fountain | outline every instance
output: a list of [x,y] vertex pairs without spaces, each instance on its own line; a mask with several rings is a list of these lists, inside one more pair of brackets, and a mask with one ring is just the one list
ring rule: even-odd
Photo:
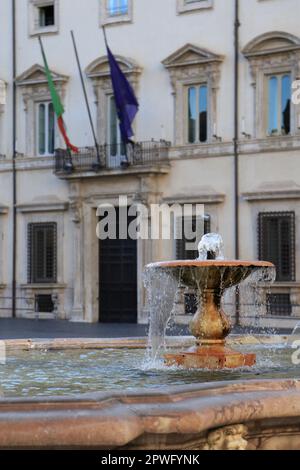
[[[226,261],[223,255],[223,243],[220,236],[211,234],[203,238],[199,246],[199,259],[194,261],[182,261],[159,263],[147,267],[145,282],[150,295],[151,324],[150,333],[152,353],[148,367],[143,367],[147,338],[83,339],[85,338],[5,340],[6,362],[0,366],[0,449],[51,449],[145,450],[150,449],[169,450],[261,450],[266,449],[295,450],[300,448],[300,387],[299,364],[300,351],[292,348],[297,343],[300,349],[300,338],[295,330],[291,346],[287,336],[253,335],[246,336],[232,335],[225,341],[231,327],[221,305],[222,296],[241,283],[249,282],[252,288],[273,280],[275,270],[272,264],[263,262]],[[184,284],[198,293],[199,306],[191,325],[191,330],[196,339],[188,337],[165,337],[165,331],[172,314],[174,300]],[[176,352],[164,355],[167,368],[160,360],[165,346]],[[185,348],[193,347],[184,353],[175,353]],[[253,352],[257,353],[257,364]]]
[[274,272],[275,268],[272,263],[260,261],[251,262],[247,261],[224,261],[222,238],[217,234],[206,234],[199,244],[199,259],[192,261],[176,261],[155,263],[147,267],[154,273],[166,271],[181,284],[196,291],[198,300],[198,309],[190,325],[191,334],[196,337],[196,346],[185,352],[177,354],[165,354],[166,365],[175,365],[190,369],[197,368],[217,369],[228,368],[235,368],[254,365],[256,361],[256,354],[237,352],[226,347],[225,340],[231,330],[231,324],[221,306],[222,296],[228,288],[236,286],[247,279],[252,274],[260,270],[270,270]]

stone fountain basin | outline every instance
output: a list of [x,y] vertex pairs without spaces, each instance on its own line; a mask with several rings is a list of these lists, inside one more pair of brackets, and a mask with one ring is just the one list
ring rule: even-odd
[[180,280],[188,287],[196,289],[218,289],[221,285],[222,290],[237,285],[246,279],[254,272],[260,269],[267,268],[274,268],[273,263],[262,261],[232,261],[228,260],[224,261],[214,260],[201,261],[193,260],[185,260],[181,261],[175,261],[154,263],[149,266],[154,269],[164,269],[169,271],[171,275]]
[[[7,449],[72,449],[145,449],[175,450],[262,449],[300,449],[300,379],[294,378],[267,380],[263,379],[233,380],[210,383],[197,383],[190,385],[160,387],[155,390],[141,388],[127,392],[124,387],[119,391],[113,390],[72,396],[17,398],[0,398],[0,449]],[[89,350],[106,350],[111,348],[140,349],[145,346],[145,340],[50,340],[6,341],[7,352],[22,351],[25,355],[31,351],[47,351],[51,354],[60,351],[78,350],[82,352]],[[258,337],[245,338],[236,337],[229,340],[235,344],[260,345],[265,347],[280,346],[289,340],[285,337]],[[192,343],[192,337],[183,340],[171,339],[172,347],[182,347],[182,342]]]

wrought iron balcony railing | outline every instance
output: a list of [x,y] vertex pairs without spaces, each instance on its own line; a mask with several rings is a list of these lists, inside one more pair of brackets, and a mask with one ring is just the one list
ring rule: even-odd
[[125,170],[134,167],[160,165],[168,163],[170,142],[162,141],[150,141],[131,144],[102,145],[97,148],[93,147],[85,147],[79,149],[79,153],[75,153],[61,149],[55,150],[55,173],[58,175],[69,175],[80,172],[93,172],[100,173],[103,171],[121,169]]

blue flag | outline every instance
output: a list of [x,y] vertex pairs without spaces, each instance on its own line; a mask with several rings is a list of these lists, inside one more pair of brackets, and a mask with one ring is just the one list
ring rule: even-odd
[[134,134],[132,128],[132,123],[139,109],[139,105],[134,93],[133,89],[109,48],[106,44],[108,54],[111,76],[116,106],[119,120],[121,134],[123,142],[127,143],[131,141],[131,138]]

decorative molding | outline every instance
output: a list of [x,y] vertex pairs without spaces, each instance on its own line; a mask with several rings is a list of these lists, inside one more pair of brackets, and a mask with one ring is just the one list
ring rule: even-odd
[[213,0],[201,0],[190,2],[185,1],[187,0],[177,0],[177,13],[180,14],[194,12],[199,10],[203,10],[213,8]]
[[76,225],[80,224],[82,221],[82,204],[80,201],[74,200],[76,201],[71,202],[70,206],[69,206],[71,214],[71,218],[72,222]]
[[256,190],[252,192],[246,192],[242,194],[243,200],[250,202],[255,202],[271,200],[279,200],[300,199],[300,186],[292,181],[276,181],[264,184]]
[[[17,86],[26,86],[39,85],[43,84],[48,85],[47,78],[45,72],[45,68],[39,64],[35,64],[25,71],[16,78],[16,82]],[[68,81],[69,77],[61,74],[52,70],[50,70],[54,83],[64,83]]]
[[187,144],[187,131],[186,120],[182,117],[187,115],[187,86],[198,85],[202,83],[206,83],[208,88],[208,143],[213,142],[214,125],[217,121],[217,95],[221,74],[220,66],[224,57],[192,44],[186,44],[161,62],[169,72],[175,101],[174,118],[175,116],[175,141],[177,145],[182,145]]
[[67,211],[69,207],[69,203],[67,202],[47,202],[45,203],[35,203],[25,204],[17,206],[17,212],[22,213],[31,213],[38,212],[40,213],[45,212],[49,213],[50,212],[63,212]]
[[211,63],[219,63],[224,60],[224,56],[216,54],[204,48],[188,43],[173,53],[161,62],[168,69],[198,65],[206,64]]
[[225,203],[226,195],[222,193],[213,192],[212,190],[206,189],[208,190],[195,195],[190,196],[178,195],[170,196],[172,197],[163,198],[162,202],[168,204],[220,204]]
[[[99,78],[111,78],[108,58],[106,55],[100,57],[96,59],[91,63],[87,66],[85,71],[87,76],[92,79]],[[133,59],[125,57],[119,55],[115,55],[116,60],[122,70],[126,75],[131,74],[140,74],[142,71],[142,69]]]
[[300,199],[300,190],[285,190],[281,191],[267,191],[255,192],[243,193],[242,196],[245,201],[252,202],[272,200],[279,200],[296,199]]
[[58,290],[67,289],[69,285],[65,284],[59,284],[61,283],[54,284],[50,284],[44,283],[46,284],[22,284],[18,287],[20,287],[20,289],[32,290],[32,291],[36,290],[43,291],[49,290],[53,291],[54,290]]
[[246,58],[258,57],[259,56],[272,54],[276,53],[296,51],[300,50],[300,38],[288,33],[280,31],[273,31],[261,35],[255,38],[248,43],[244,48],[242,52]]
[[245,437],[247,434],[247,427],[242,424],[238,424],[229,426],[212,431],[208,435],[206,444],[203,446],[203,450],[246,450],[248,446],[248,443]]

